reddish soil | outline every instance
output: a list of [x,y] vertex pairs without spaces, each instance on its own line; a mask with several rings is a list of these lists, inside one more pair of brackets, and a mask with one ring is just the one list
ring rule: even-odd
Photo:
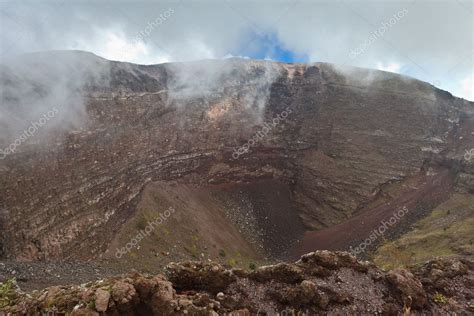
[[429,213],[435,206],[448,199],[453,190],[453,180],[449,170],[438,170],[435,174],[428,175],[423,172],[406,181],[411,184],[404,185],[394,198],[387,202],[375,206],[371,205],[357,212],[355,216],[340,224],[317,231],[311,231],[307,232],[302,240],[295,247],[293,254],[295,258],[312,251],[325,249],[330,250],[349,250],[350,246],[355,247],[370,236],[373,232],[381,226],[383,221],[387,221],[392,217],[394,213],[404,208],[408,209],[408,212],[398,220],[396,224],[392,225],[386,225],[388,228],[383,235],[371,243],[367,250],[373,249],[385,239],[391,239],[400,235],[408,230],[412,224]]

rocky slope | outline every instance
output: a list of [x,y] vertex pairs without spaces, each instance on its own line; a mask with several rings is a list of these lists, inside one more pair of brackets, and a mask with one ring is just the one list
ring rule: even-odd
[[[25,260],[90,259],[113,255],[128,240],[132,220],[136,219],[146,189],[152,190],[158,201],[148,205],[149,216],[160,214],[170,207],[176,209],[178,223],[187,222],[189,208],[199,204],[217,224],[211,227],[195,218],[189,228],[177,229],[177,236],[194,236],[203,242],[195,248],[213,248],[209,256],[218,256],[218,250],[239,245],[249,258],[283,257],[307,231],[326,228],[343,222],[358,214],[379,209],[373,203],[389,203],[390,199],[381,195],[387,186],[437,174],[443,175],[440,198],[432,199],[425,193],[408,200],[414,213],[427,200],[429,210],[443,201],[455,190],[472,195],[473,164],[464,159],[465,149],[474,148],[473,104],[457,98],[426,83],[386,72],[337,67],[329,64],[286,64],[235,59],[145,66],[108,61],[84,52],[50,52],[22,58],[20,68],[14,62],[1,66],[2,114],[16,112],[16,118],[38,119],[40,109],[57,108],[59,113],[32,137],[28,137],[0,160],[0,257]],[[1,148],[8,148],[20,133],[11,121],[1,117]],[[164,194],[163,183],[178,186],[172,195]],[[173,252],[158,240],[154,252]],[[372,227],[365,227],[356,238],[363,240]],[[424,208],[413,220],[427,215]],[[177,247],[193,248],[189,241]],[[348,248],[348,244],[342,243],[336,248]],[[32,103],[38,111],[31,113]],[[177,246],[173,239],[168,247]],[[291,229],[282,223],[293,223]]]
[[278,313],[288,315],[443,315],[451,314],[466,315],[474,313],[474,265],[471,261],[451,259],[439,259],[410,270],[399,269],[384,272],[368,262],[361,262],[344,252],[317,251],[304,256],[295,263],[282,263],[277,265],[260,267],[253,271],[234,269],[229,270],[218,264],[197,262],[171,263],[166,269],[166,275],[143,275],[136,273],[75,286],[52,287],[27,294],[15,289],[14,282],[4,287],[0,302],[2,309],[6,315],[39,315],[45,313],[69,313],[75,315],[273,315]]

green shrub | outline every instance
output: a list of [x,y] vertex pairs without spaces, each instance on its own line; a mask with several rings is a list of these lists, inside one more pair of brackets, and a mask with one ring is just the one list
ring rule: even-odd
[[442,294],[437,292],[434,296],[433,298],[434,302],[436,302],[438,304],[446,304],[447,302],[447,297]]
[[15,291],[16,285],[16,281],[14,278],[8,280],[3,283],[0,283],[0,308],[2,308],[11,305],[16,295]]
[[144,230],[146,227],[148,222],[147,222],[146,218],[142,217],[140,217],[137,221],[135,225],[138,230]]
[[229,258],[228,264],[232,267],[236,267],[238,263],[238,261],[236,259],[232,258],[230,260]]

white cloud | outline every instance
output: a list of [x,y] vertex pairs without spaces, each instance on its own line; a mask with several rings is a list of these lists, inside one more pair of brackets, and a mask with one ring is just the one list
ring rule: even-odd
[[195,38],[187,41],[187,45],[188,49],[183,51],[179,55],[181,60],[187,60],[206,59],[210,59],[217,58],[213,50],[201,40]]
[[74,48],[89,51],[91,51],[100,56],[110,60],[132,62],[142,64],[157,64],[171,61],[171,58],[165,53],[157,53],[156,49],[152,48],[142,40],[137,39],[131,40],[126,37],[123,32],[119,31],[105,30],[98,30],[94,33],[95,38],[92,37],[88,39],[75,40],[73,44]]
[[459,95],[464,98],[469,100],[474,101],[474,82],[473,77],[468,77],[464,79],[463,79],[460,84],[460,93]]
[[[77,1],[69,5],[59,6],[49,1],[42,3],[15,1],[6,1],[2,6],[3,17],[1,22],[0,43],[0,54],[10,54],[52,49],[84,49],[107,58],[145,64],[215,58],[230,55],[252,56],[249,49],[255,46],[249,34],[275,34],[282,47],[289,51],[307,56],[311,62],[320,61],[369,68],[377,68],[393,72],[399,72],[431,82],[436,79],[454,92],[462,89],[453,87],[471,73],[474,66],[472,56],[474,22],[471,12],[455,1],[416,1],[408,0],[374,1],[369,0],[336,2],[322,1],[274,1],[270,6],[268,1],[223,1],[219,2],[199,1],[184,2],[169,0],[160,2],[142,1],[138,2],[122,1],[112,4],[107,1]],[[350,51],[364,43],[380,24],[406,8],[407,14],[356,58],[350,58]],[[172,15],[147,33],[146,39],[127,50],[123,50],[135,37],[169,8],[174,9]]]
[[376,68],[380,70],[385,71],[396,73],[399,73],[401,68],[401,65],[398,63],[390,63],[386,64],[386,65],[380,62],[378,62]]
[[124,37],[120,37],[113,33],[108,33],[105,40],[104,45],[99,53],[104,57],[108,59],[120,61],[134,61],[138,59],[142,55],[148,55],[148,50],[145,44],[141,41],[137,41],[133,43],[127,41]]
[[246,56],[239,55],[227,54],[222,57],[224,59],[237,58],[246,59],[250,59],[250,57]]

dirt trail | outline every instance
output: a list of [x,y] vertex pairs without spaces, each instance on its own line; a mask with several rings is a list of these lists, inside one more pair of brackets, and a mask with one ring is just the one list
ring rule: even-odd
[[334,226],[318,231],[313,231],[307,232],[301,242],[296,245],[293,254],[296,259],[301,255],[312,251],[325,249],[330,250],[348,250],[352,247],[358,246],[361,242],[365,240],[376,230],[383,226],[383,222],[387,222],[393,217],[395,213],[404,208],[408,211],[397,220],[395,224],[391,225],[384,225],[387,227],[386,231],[375,240],[372,241],[366,251],[372,249],[382,242],[383,238],[391,239],[408,230],[412,223],[427,215],[432,208],[449,198],[453,190],[453,182],[452,177],[448,170],[443,169],[428,175],[424,173],[416,176],[409,180],[414,180],[414,185],[404,185],[404,189],[391,200],[380,205],[374,206],[370,206],[360,211],[354,216],[346,221]]

